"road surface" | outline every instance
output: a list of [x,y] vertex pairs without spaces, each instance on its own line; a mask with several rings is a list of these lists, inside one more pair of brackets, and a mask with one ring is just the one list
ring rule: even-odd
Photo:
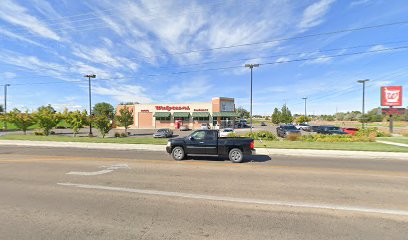
[[141,151],[113,151],[78,149],[40,148],[0,146],[0,239],[314,239],[408,239],[408,161],[400,160],[340,159],[270,156],[257,156],[242,164],[232,164],[222,158],[208,157],[196,157],[180,162],[172,161],[166,153]]

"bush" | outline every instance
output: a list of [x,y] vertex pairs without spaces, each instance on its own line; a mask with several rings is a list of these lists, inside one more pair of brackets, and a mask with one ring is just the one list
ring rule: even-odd
[[255,139],[270,140],[278,140],[277,136],[273,133],[268,131],[257,131],[259,132],[247,133],[243,136]]
[[375,127],[373,128],[369,128],[361,129],[356,133],[356,137],[387,137],[392,136],[388,133],[386,133],[382,131],[378,130],[379,129]]
[[318,134],[314,135],[306,135],[301,137],[302,141],[309,142],[371,142],[375,141],[375,137],[373,137],[373,133],[371,136],[362,136],[342,135],[327,135]]
[[53,131],[50,131],[49,133],[50,135],[54,135],[57,134]]
[[44,135],[43,132],[36,132],[38,131],[34,132],[34,135],[39,136],[43,136]]
[[297,141],[301,140],[301,136],[297,134],[291,134],[287,135],[286,139],[290,141]]
[[121,134],[119,132],[115,132],[114,135],[115,138],[117,138],[121,137]]
[[242,137],[242,136],[236,133],[232,133],[234,132],[230,133],[226,136],[229,137]]
[[122,133],[121,132],[120,137],[127,137],[128,136],[127,133]]
[[55,129],[66,129],[66,127],[64,126],[56,126]]

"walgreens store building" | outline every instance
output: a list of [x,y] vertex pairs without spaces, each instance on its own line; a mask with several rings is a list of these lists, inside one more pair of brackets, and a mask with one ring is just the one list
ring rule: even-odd
[[[187,126],[191,129],[198,129],[203,124],[209,124],[212,128],[218,124],[220,128],[233,127],[237,116],[238,116],[235,112],[235,104],[233,98],[229,98],[217,97],[218,98],[213,98],[211,102],[195,103],[165,104],[143,104],[127,105],[127,107],[133,111],[134,117],[134,125],[129,127],[134,128],[148,129],[157,128],[164,128],[177,129],[181,126]],[[115,112],[119,113],[119,110],[125,106],[119,104]]]

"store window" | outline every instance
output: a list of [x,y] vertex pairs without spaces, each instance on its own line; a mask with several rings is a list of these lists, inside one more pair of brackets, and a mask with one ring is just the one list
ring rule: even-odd
[[169,121],[172,119],[169,117],[156,117],[156,121],[161,121],[162,122]]
[[178,117],[174,119],[177,120],[185,122],[189,122],[189,117]]
[[196,121],[203,122],[209,122],[209,117],[194,117],[195,122]]

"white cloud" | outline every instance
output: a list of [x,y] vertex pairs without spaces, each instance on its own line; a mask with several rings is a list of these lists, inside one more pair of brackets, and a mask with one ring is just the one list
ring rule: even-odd
[[62,40],[58,35],[49,28],[48,28],[46,24],[39,20],[35,17],[27,13],[27,9],[9,0],[2,0],[0,11],[0,18],[14,25],[24,27],[29,31],[40,36],[58,41]]
[[388,48],[384,47],[386,46],[380,45],[376,45],[370,48],[369,49],[368,51],[381,51]]
[[2,74],[2,78],[11,79],[17,76],[15,73],[11,72],[5,72]]
[[194,98],[206,95],[213,87],[209,82],[202,78],[198,78],[198,79],[191,80],[189,81],[185,81],[171,87],[167,92],[167,94],[172,96],[177,100],[181,100]]
[[309,28],[314,27],[321,24],[324,20],[324,17],[329,10],[331,5],[334,3],[334,0],[321,0],[307,7],[303,13],[303,17],[301,21],[298,26],[301,29],[305,30]]
[[20,35],[16,34],[5,29],[1,29],[0,27],[0,34],[2,34],[8,37],[16,39],[21,41],[30,43],[34,45],[40,46],[41,47],[45,47],[45,46],[29,39]]
[[130,102],[149,103],[153,101],[150,98],[146,96],[145,91],[147,91],[143,87],[136,85],[122,84],[118,84],[112,83],[108,86],[105,86],[97,85],[92,88],[92,92],[100,95],[112,97],[115,100],[119,102]]

